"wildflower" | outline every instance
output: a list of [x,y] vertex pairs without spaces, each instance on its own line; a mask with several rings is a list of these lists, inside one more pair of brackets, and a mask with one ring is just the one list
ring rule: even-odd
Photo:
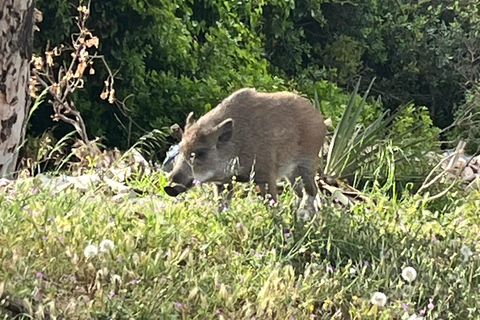
[[71,281],[75,283],[77,280],[75,276],[73,274],[70,278]]
[[356,274],[356,269],[352,267],[349,269],[349,273],[353,275]]
[[410,307],[408,304],[404,303],[402,303],[402,308],[406,311],[407,311],[411,308]]
[[118,256],[117,259],[118,262],[122,262],[123,260],[124,259],[120,256]]
[[43,273],[41,272],[37,272],[36,275],[37,278],[43,278]]
[[201,181],[194,179],[193,182],[194,185],[197,186],[201,184]]
[[463,256],[464,259],[463,260],[465,263],[473,254],[469,247],[465,246],[463,246],[460,251]]
[[241,228],[243,224],[241,223],[243,222],[239,222],[236,224],[238,228]]
[[49,216],[48,221],[53,222],[54,221],[54,217],[53,216]]
[[426,312],[425,309],[423,309],[419,311],[419,313],[421,316],[425,315]]
[[410,267],[407,267],[402,270],[402,278],[406,281],[410,283],[414,281],[417,277],[417,272],[414,268],[409,266]]
[[271,206],[275,206],[276,205],[276,201],[274,199],[270,199],[269,202],[269,203]]
[[135,279],[134,278],[131,282],[131,284],[136,284],[139,282]]
[[132,259],[136,266],[139,262],[139,258],[140,259],[139,255],[135,252],[132,256]]
[[217,309],[216,312],[216,314],[221,314],[222,313],[221,309]]
[[39,189],[37,188],[33,188],[32,191],[33,194],[38,194],[39,193]]
[[427,308],[431,310],[432,309],[434,308],[433,299],[429,299],[429,305],[428,303]]
[[364,265],[368,267],[370,265],[369,261],[364,261]]
[[173,303],[175,307],[180,309],[183,308],[183,304],[179,302],[175,302]]
[[412,315],[407,319],[410,320],[423,320],[424,318],[424,317],[414,314]]
[[92,258],[98,254],[98,250],[97,246],[91,244],[87,246],[84,251],[84,254],[87,259]]
[[332,266],[327,266],[327,271],[331,273],[335,272],[334,271],[334,270]]
[[435,235],[432,235],[431,241],[433,242],[431,243],[437,243],[438,241],[438,240]]
[[109,296],[111,297],[115,296],[115,292],[114,291],[110,291]]
[[370,302],[374,305],[382,307],[385,306],[386,302],[387,302],[387,298],[385,294],[381,292],[375,292],[372,296]]
[[287,238],[289,238],[291,235],[290,231],[287,229],[284,233],[284,237]]
[[121,277],[119,275],[115,274],[111,276],[111,282],[114,283],[116,282],[121,283],[122,281],[121,282]]
[[114,245],[113,241],[109,239],[104,239],[100,244],[100,251],[106,253],[110,252],[114,247]]

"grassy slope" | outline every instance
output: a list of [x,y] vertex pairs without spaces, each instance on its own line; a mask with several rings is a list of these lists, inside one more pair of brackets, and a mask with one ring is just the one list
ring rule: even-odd
[[[117,203],[102,188],[82,194],[74,190],[53,195],[47,190],[38,190],[28,183],[0,195],[0,284],[4,282],[5,290],[21,298],[35,298],[34,306],[49,307],[53,315],[64,315],[68,319],[264,319],[350,319],[403,319],[424,309],[427,319],[478,319],[480,261],[476,255],[480,204],[477,193],[468,198],[454,197],[440,200],[434,206],[443,212],[437,214],[419,206],[412,196],[397,205],[379,195],[374,196],[375,201],[355,208],[353,213],[326,203],[314,223],[302,226],[291,219],[293,196],[288,192],[283,194],[280,208],[265,206],[253,195],[235,197],[230,210],[218,214],[206,187],[198,188],[178,200],[168,198],[159,191],[166,178],[159,176],[133,183],[151,192],[142,201]],[[101,253],[90,259],[85,259],[84,250],[89,243],[97,245],[104,239],[111,239],[116,245],[111,253]],[[418,271],[418,278],[410,285],[401,278],[402,267],[413,266]],[[370,299],[375,291],[383,291],[389,299],[384,307],[371,306]],[[291,230],[284,229],[275,217],[282,217],[290,224]],[[0,315],[6,319],[11,318],[7,312],[0,309]],[[474,253],[465,259],[466,247]]]

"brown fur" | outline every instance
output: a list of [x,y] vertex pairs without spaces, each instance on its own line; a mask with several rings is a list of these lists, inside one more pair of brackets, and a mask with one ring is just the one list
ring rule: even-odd
[[[247,88],[235,92],[225,99],[215,108],[196,121],[189,115],[183,136],[179,157],[170,177],[171,182],[183,185],[188,189],[195,178],[204,182],[229,183],[234,175],[242,182],[248,181],[252,172],[254,172],[254,180],[265,194],[267,185],[272,198],[276,200],[276,180],[284,177],[293,183],[297,177],[301,177],[306,191],[304,206],[313,207],[313,200],[317,191],[314,179],[317,166],[319,153],[323,144],[326,130],[323,117],[308,100],[293,93],[285,92],[263,93]],[[295,189],[298,196],[302,196],[301,185]]]

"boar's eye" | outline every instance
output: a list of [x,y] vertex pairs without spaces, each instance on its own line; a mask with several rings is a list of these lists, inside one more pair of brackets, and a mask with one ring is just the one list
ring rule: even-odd
[[191,160],[195,160],[202,161],[206,159],[207,155],[207,150],[203,149],[199,149],[194,152],[191,153]]

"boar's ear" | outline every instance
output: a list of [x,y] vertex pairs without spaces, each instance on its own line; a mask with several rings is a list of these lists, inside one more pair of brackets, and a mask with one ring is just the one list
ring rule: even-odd
[[218,141],[221,142],[227,142],[232,137],[233,129],[233,119],[229,118],[223,121],[215,127],[215,130],[218,136]]
[[193,117],[194,113],[192,112],[190,112],[187,117],[186,119],[186,123],[185,128],[186,130],[187,128],[195,123],[195,119]]

